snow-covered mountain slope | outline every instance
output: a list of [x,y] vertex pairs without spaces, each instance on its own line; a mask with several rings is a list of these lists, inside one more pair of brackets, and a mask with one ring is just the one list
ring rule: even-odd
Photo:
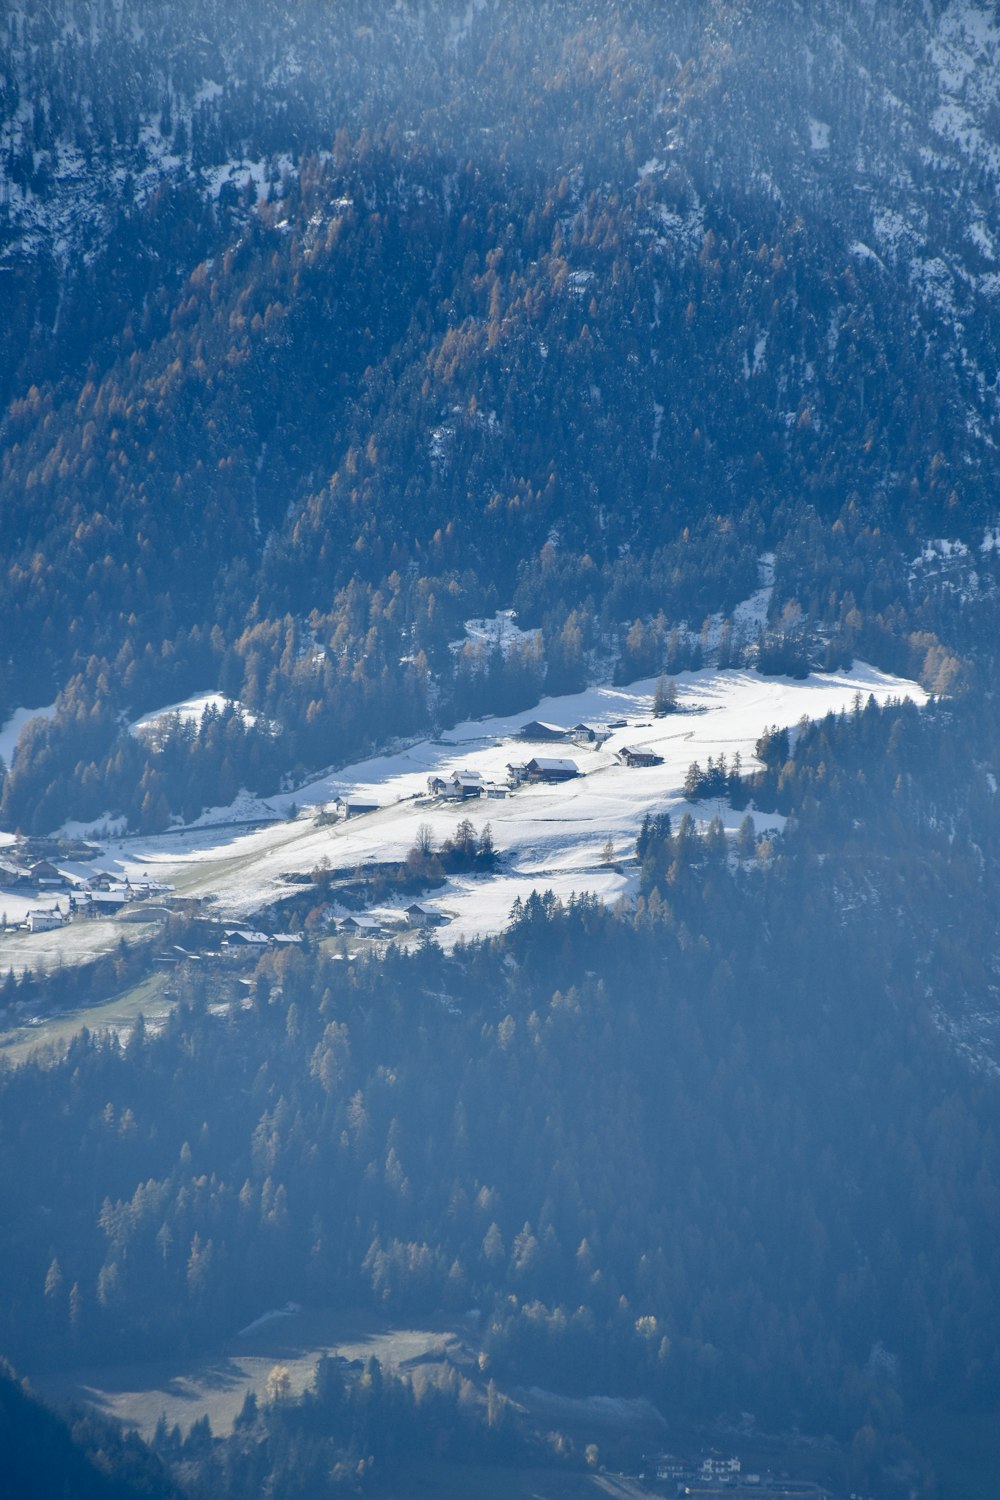
[[[705,10],[693,0],[677,5],[505,5],[496,0],[288,7],[277,0],[105,4],[57,0],[43,7],[11,7],[0,19],[0,306],[9,324],[8,397],[42,376],[101,362],[141,335],[139,310],[81,314],[81,274],[89,264],[114,305],[138,299],[146,323],[164,319],[185,275],[241,239],[257,202],[280,199],[303,164],[387,145],[399,163],[392,188],[397,206],[422,200],[475,221],[490,200],[516,216],[521,192],[547,179],[572,298],[602,298],[601,272],[590,264],[612,221],[628,263],[648,259],[655,325],[679,263],[719,264],[721,307],[732,303],[735,247],[746,241],[767,269],[757,302],[742,289],[738,328],[695,327],[698,358],[723,336],[733,374],[794,431],[805,421],[820,445],[855,405],[862,434],[882,373],[900,369],[901,340],[946,389],[900,387],[882,453],[887,493],[917,430],[932,431],[943,463],[927,483],[949,488],[986,464],[997,440],[1000,288],[1000,29],[988,0],[925,4],[824,0],[814,6],[761,3]],[[669,389],[652,395],[651,456],[664,458],[673,411]],[[479,192],[456,205],[461,172],[478,173]],[[429,155],[422,179],[414,167],[412,142]],[[330,232],[321,207],[314,231]]]
[[[719,190],[769,198],[790,216],[825,217],[845,252],[844,273],[903,276],[927,325],[974,324],[1000,291],[996,188],[1000,167],[1000,29],[988,0],[951,0],[943,5],[827,0],[815,5],[743,4],[705,17],[703,7],[609,5],[598,21],[579,5],[499,6],[496,0],[442,0],[428,5],[297,7],[261,0],[251,4],[140,1],[128,7],[54,0],[44,7],[14,6],[0,20],[0,243],[4,259],[51,256],[67,270],[76,255],[93,253],[121,213],[154,193],[167,178],[190,174],[208,197],[229,179],[259,195],[305,152],[330,147],[337,128],[411,119],[446,139],[462,118],[470,151],[490,161],[493,135],[514,136],[512,157],[556,153],[572,188],[598,181],[605,136],[628,136],[650,221],[680,249],[700,249],[699,202]],[[614,115],[568,123],[555,109],[550,141],[517,142],[514,117],[521,88],[571,75],[584,46],[607,77]],[[523,78],[498,79],[489,72],[500,27],[524,39]],[[955,357],[966,361],[973,407],[996,373],[977,364],[975,331],[954,341]]]

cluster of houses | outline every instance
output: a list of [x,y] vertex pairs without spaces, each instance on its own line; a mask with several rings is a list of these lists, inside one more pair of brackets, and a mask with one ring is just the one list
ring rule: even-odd
[[70,915],[79,918],[93,918],[120,914],[133,903],[147,901],[153,896],[167,894],[172,888],[147,879],[132,883],[127,876],[122,882],[104,872],[99,872],[87,881],[75,887],[69,898]]
[[[462,801],[484,797],[502,799],[523,784],[541,783],[556,784],[584,775],[575,760],[559,757],[535,756],[526,761],[507,763],[506,782],[488,781],[481,773],[467,769],[429,776],[427,784],[429,795],[443,800]],[[609,736],[611,729],[624,726],[618,723],[598,728],[583,723],[567,727],[540,721],[531,721],[518,732],[519,740],[552,743],[572,743],[585,747],[598,748]],[[663,757],[644,747],[624,747],[615,753],[619,764],[632,768],[663,765]]]
[[275,948],[301,945],[303,938],[302,933],[287,933],[269,934],[250,928],[225,929],[219,946],[225,950],[256,950],[260,951]]
[[750,1487],[757,1489],[761,1483],[761,1476],[757,1474],[744,1474],[739,1457],[724,1458],[712,1456],[702,1458],[700,1462],[680,1459],[666,1454],[656,1460],[655,1469],[656,1479],[676,1486],[676,1494],[702,1493],[723,1488]]
[[18,891],[35,890],[41,892],[62,890],[70,887],[74,882],[47,859],[41,859],[25,862],[9,855],[0,860],[0,889]]
[[832,1500],[828,1491],[812,1481],[783,1478],[779,1479],[770,1474],[744,1471],[739,1457],[706,1456],[698,1460],[685,1460],[665,1454],[657,1458],[652,1466],[656,1479],[667,1486],[669,1493],[678,1497],[724,1495],[736,1490],[750,1490],[757,1500]]
[[167,893],[172,888],[147,879],[134,883],[126,876],[123,881],[101,870],[87,879],[68,874],[46,859],[25,862],[8,857],[0,862],[0,890],[9,890],[17,894],[37,893],[40,897],[54,896],[53,903],[28,910],[20,926],[32,933],[55,930],[74,920],[118,915],[134,902],[148,901],[150,897]]
[[572,779],[582,774],[576,763],[568,759],[536,757],[525,763],[511,763],[506,766],[507,780],[501,783],[488,781],[478,772],[460,769],[445,776],[433,775],[428,778],[428,794],[444,800],[462,801],[481,798],[503,800],[516,788],[525,783],[558,783]]
[[[568,728],[543,721],[533,721],[523,726],[517,735],[520,740],[551,742],[571,742],[583,747],[599,748],[609,737],[613,730],[627,727],[627,720],[613,720],[599,728],[581,723]],[[649,767],[663,764],[663,757],[646,748],[625,746],[615,752],[615,759],[622,765],[630,767]],[[557,766],[562,767],[572,766],[573,762],[536,760],[528,763],[528,768]],[[551,775],[540,775],[536,773],[526,779],[565,779],[566,773]],[[509,773],[522,768],[508,767]],[[573,774],[581,774],[574,768]]]
[[[158,953],[153,961],[158,965],[172,967],[184,962],[207,963],[221,960],[238,968],[252,965],[265,954],[296,948],[305,942],[303,932],[266,932],[250,926],[239,926],[218,928],[211,924],[194,947],[183,947],[177,944]],[[384,939],[398,937],[405,931],[429,928],[443,924],[448,919],[434,907],[414,902],[403,912],[386,913],[381,916],[354,914],[339,919],[335,924],[337,932],[349,938]]]
[[624,727],[620,725],[609,725],[602,727],[595,727],[582,722],[573,726],[562,726],[544,721],[528,721],[518,732],[518,738],[523,741],[547,743],[559,742],[576,744],[582,747],[599,746],[608,736],[612,727]]
[[428,793],[432,796],[446,800],[463,801],[484,797],[502,799],[508,795],[509,787],[503,784],[487,781],[480,773],[468,770],[460,770],[445,776],[433,775],[428,778]]
[[434,907],[423,903],[413,902],[402,913],[394,916],[377,917],[370,914],[349,915],[339,920],[338,931],[345,936],[374,938],[397,935],[402,931],[425,930],[440,926],[447,922],[447,917]]

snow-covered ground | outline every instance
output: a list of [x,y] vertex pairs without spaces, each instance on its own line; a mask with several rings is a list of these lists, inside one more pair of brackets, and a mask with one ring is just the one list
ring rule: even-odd
[[[455,878],[431,899],[451,921],[438,934],[445,944],[502,929],[515,898],[549,888],[562,897],[587,890],[610,902],[631,892],[635,876],[604,864],[603,848],[610,837],[618,859],[628,859],[645,812],[687,810],[681,788],[690,762],[739,752],[746,767],[762,730],[850,708],[857,693],[879,700],[907,696],[922,704],[927,697],[917,685],[856,662],[849,672],[813,675],[802,681],[763,677],[751,671],[705,669],[676,677],[680,714],[652,719],[653,678],[625,687],[597,686],[577,695],[545,699],[529,712],[461,724],[443,736],[344,768],[292,793],[270,797],[267,810],[280,818],[263,827],[232,827],[236,807],[197,827],[153,837],[134,837],[107,841],[99,865],[138,880],[147,875],[169,883],[182,895],[214,896],[220,917],[244,921],[288,889],[281,876],[311,870],[326,858],[335,869],[351,870],[361,861],[404,857],[421,824],[428,824],[438,844],[467,816],[480,831],[488,820],[503,863],[496,877]],[[573,758],[584,775],[560,786],[523,786],[504,800],[480,799],[461,804],[436,801],[427,795],[427,777],[470,768],[489,781],[505,782],[507,765],[537,755]],[[624,719],[599,749],[529,743],[514,738],[520,726],[536,718],[566,726],[584,722],[598,727]],[[342,794],[378,801],[379,810],[331,825],[317,826],[315,815]],[[616,763],[615,752],[625,745],[648,747],[664,757],[662,766],[631,770]],[[731,830],[743,816],[713,801],[690,809],[699,820],[719,814]],[[758,830],[781,827],[781,817],[756,814]]]
[[17,709],[0,729],[0,758],[8,768],[11,766],[18,741],[25,724],[34,717],[51,718],[55,711],[55,704],[37,708],[22,707]]
[[230,699],[218,691],[204,691],[195,694],[180,702],[152,711],[129,725],[130,733],[137,735],[156,735],[163,731],[168,721],[175,718],[181,721],[199,724],[206,710],[211,709],[221,712],[229,703],[249,725],[256,723],[256,716],[251,713],[237,700]]
[[469,643],[490,648],[498,647],[506,657],[515,645],[539,636],[541,632],[534,630],[526,631],[517,626],[515,610],[499,610],[491,619],[471,619],[465,622],[465,635],[463,639],[451,643],[451,650],[457,654]]
[[[150,929],[143,924],[124,924],[110,920],[88,920],[75,922],[60,929],[34,933],[15,931],[0,932],[0,975],[5,975],[10,968],[16,975],[26,970],[38,972],[52,970],[60,966],[84,964],[117,949],[120,942],[134,943],[149,935]],[[0,903],[6,906],[9,921],[14,922],[13,904],[7,893],[0,893]],[[29,903],[32,909],[53,906],[53,899],[36,897]],[[66,900],[64,895],[59,905],[66,911]]]

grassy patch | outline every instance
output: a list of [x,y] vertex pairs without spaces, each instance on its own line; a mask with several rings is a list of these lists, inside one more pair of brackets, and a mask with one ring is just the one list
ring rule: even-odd
[[163,999],[163,991],[168,988],[173,975],[170,971],[157,970],[119,994],[97,1005],[66,1012],[45,1020],[41,1025],[34,1027],[19,1027],[0,1038],[0,1058],[14,1064],[20,1063],[41,1050],[51,1048],[56,1055],[61,1055],[72,1039],[85,1027],[93,1031],[117,1029],[129,1030],[141,1013],[147,1018],[166,1011],[170,1002]]

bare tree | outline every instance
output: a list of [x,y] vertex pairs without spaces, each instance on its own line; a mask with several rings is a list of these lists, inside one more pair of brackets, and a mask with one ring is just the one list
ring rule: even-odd
[[417,829],[414,847],[426,860],[434,851],[434,839],[431,825],[422,822]]

